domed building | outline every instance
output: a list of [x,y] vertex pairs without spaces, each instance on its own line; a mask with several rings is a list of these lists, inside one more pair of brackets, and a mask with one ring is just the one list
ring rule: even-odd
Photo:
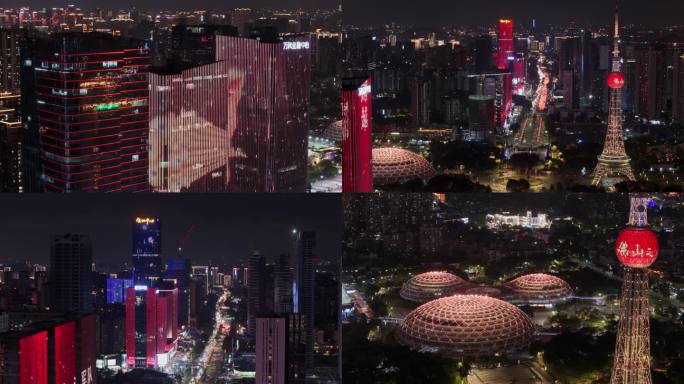
[[400,343],[418,351],[439,353],[447,356],[462,357],[492,356],[522,349],[528,346],[532,341],[535,330],[530,318],[516,306],[492,297],[473,295],[454,295],[425,303],[408,314],[399,327],[396,336]]
[[507,301],[516,304],[539,305],[550,305],[569,300],[572,296],[573,292],[569,284],[560,278],[552,275],[541,273],[535,273],[521,276],[508,282],[504,283],[504,287],[509,290],[507,297]]
[[421,156],[417,154],[407,150],[396,148],[376,148],[372,150],[372,165],[373,181],[374,185],[384,185],[394,183],[400,183],[419,178],[425,181],[429,180],[435,175],[435,171],[431,164]]
[[467,288],[468,282],[457,276],[444,271],[433,271],[416,275],[411,278],[402,285],[400,295],[403,299],[415,302],[422,303],[439,298],[453,295]]

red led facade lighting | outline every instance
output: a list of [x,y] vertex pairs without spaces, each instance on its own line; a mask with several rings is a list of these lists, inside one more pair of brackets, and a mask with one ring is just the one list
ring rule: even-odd
[[82,316],[78,324],[79,341],[77,350],[80,355],[79,370],[81,371],[76,373],[79,375],[80,381],[76,381],[81,384],[96,384],[97,380],[96,361],[97,352],[96,345],[93,341],[96,339],[97,331],[97,318],[95,314]]
[[41,331],[29,336],[19,339],[19,364],[18,371],[19,375],[18,384],[48,384],[48,331]]
[[497,65],[499,69],[504,70],[509,69],[509,58],[513,58],[513,20],[509,19],[500,19],[498,25],[498,56]]
[[76,367],[76,321],[72,321],[55,326],[54,331],[54,370],[55,384],[73,384],[77,376]]
[[155,362],[156,360],[156,353],[161,353],[166,351],[166,333],[167,329],[170,329],[170,324],[167,322],[170,320],[167,316],[167,309],[168,311],[167,302],[167,297],[160,294],[157,298],[157,308],[156,328],[157,332],[156,336],[157,342],[157,351],[155,354]]
[[372,165],[373,181],[374,185],[381,185],[405,182],[417,178],[427,181],[435,175],[435,171],[431,164],[421,156],[417,154],[407,150],[396,148],[376,148],[372,150]]
[[624,77],[621,73],[617,72],[614,72],[609,74],[608,79],[608,86],[612,89],[619,89],[623,88],[624,84]]
[[154,368],[157,367],[157,362],[156,358],[157,352],[157,337],[158,333],[157,316],[157,292],[155,288],[148,288],[145,301],[146,309],[145,308],[146,316],[145,328],[146,350],[146,366]]
[[36,90],[34,95],[37,111],[40,146],[40,159],[45,190],[60,192],[78,191],[133,192],[149,190],[147,179],[148,95],[147,74],[149,51],[142,42],[116,38],[102,34],[63,33],[55,35],[38,45],[36,57],[33,58]]
[[149,163],[150,183],[154,191],[169,192],[223,192],[228,190],[232,180],[232,160],[245,155],[236,145],[234,140],[238,127],[238,106],[243,95],[245,76],[240,70],[229,67],[227,62],[219,62],[192,68],[173,74],[150,73],[150,146]]
[[293,35],[285,37],[285,41],[262,40],[218,35],[216,39],[216,60],[225,62],[230,69],[239,72],[243,77],[240,97],[228,100],[237,100],[236,115],[228,118],[237,119],[235,131],[229,139],[232,153],[228,190],[238,192],[305,192],[307,184],[308,145],[310,92],[311,40],[310,35]]
[[659,250],[659,245],[657,237],[650,229],[644,228],[629,228],[621,231],[616,241],[615,249],[616,255],[622,264],[631,268],[648,268],[657,258]]
[[531,304],[535,303],[544,304],[549,304],[564,301],[570,298],[573,294],[572,289],[568,283],[558,277],[541,273],[524,275],[505,283],[504,287],[511,291],[514,300]]
[[442,297],[450,296],[463,291],[468,287],[468,282],[457,276],[444,271],[434,271],[420,274],[412,277],[402,285],[400,296],[406,300],[423,303],[432,300]]
[[136,293],[134,288],[130,287],[126,291],[125,320],[125,335],[126,357],[126,365],[129,367],[135,367],[136,353],[136,341],[135,337],[136,333],[135,312],[136,308]]
[[342,100],[342,122],[343,192],[357,192],[362,193],[372,192],[373,188],[372,179],[372,99],[371,78],[363,79],[349,79],[343,80]]
[[400,343],[421,351],[427,350],[454,357],[468,357],[487,356],[519,350],[531,344],[534,332],[534,326],[530,318],[523,312],[513,305],[492,297],[471,295],[456,295],[434,300],[420,306],[408,314],[401,324],[396,335]]

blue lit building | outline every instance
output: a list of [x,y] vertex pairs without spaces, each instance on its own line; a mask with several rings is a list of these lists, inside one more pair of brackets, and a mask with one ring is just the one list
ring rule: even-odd
[[161,279],[162,275],[161,244],[161,223],[159,219],[147,217],[136,217],[133,223],[132,232],[132,247],[133,277],[135,285],[141,285],[154,286],[157,281]]

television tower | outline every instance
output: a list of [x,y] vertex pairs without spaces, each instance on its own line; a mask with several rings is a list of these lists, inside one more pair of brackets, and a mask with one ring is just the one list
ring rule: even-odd
[[632,194],[630,198],[630,213],[628,227],[620,233],[616,242],[616,255],[625,268],[621,296],[618,327],[615,352],[610,384],[651,384],[649,300],[648,273],[646,269],[656,260],[658,252],[658,241],[656,236],[647,226],[647,206],[649,199],[642,195]]
[[596,186],[600,185],[603,179],[610,176],[618,176],[634,182],[635,178],[630,164],[630,160],[625,151],[622,125],[621,96],[622,88],[624,85],[624,77],[621,72],[621,61],[619,49],[619,25],[618,2],[616,0],[615,7],[614,46],[613,52],[612,69],[608,79],[608,85],[610,89],[610,94],[608,124],[606,136],[602,153],[598,157],[598,163],[594,172],[592,184]]

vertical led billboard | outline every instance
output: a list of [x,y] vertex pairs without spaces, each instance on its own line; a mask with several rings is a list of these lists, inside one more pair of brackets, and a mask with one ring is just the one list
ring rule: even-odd
[[[54,330],[54,366],[55,384],[74,384],[76,377],[76,321],[69,321],[69,322],[57,325]],[[90,342],[94,342],[93,338]]]
[[19,384],[48,384],[48,353],[47,349],[48,331],[41,331],[26,337],[19,340]]
[[351,78],[343,80],[342,101],[342,135],[343,157],[343,192],[372,192],[372,174],[371,167],[372,145],[372,91],[370,78]]
[[96,364],[96,358],[97,354],[96,345],[97,323],[97,317],[94,313],[82,317],[78,323],[79,327],[78,331],[79,343],[78,353],[80,354],[79,363],[79,368],[77,384],[95,384],[97,379]]

